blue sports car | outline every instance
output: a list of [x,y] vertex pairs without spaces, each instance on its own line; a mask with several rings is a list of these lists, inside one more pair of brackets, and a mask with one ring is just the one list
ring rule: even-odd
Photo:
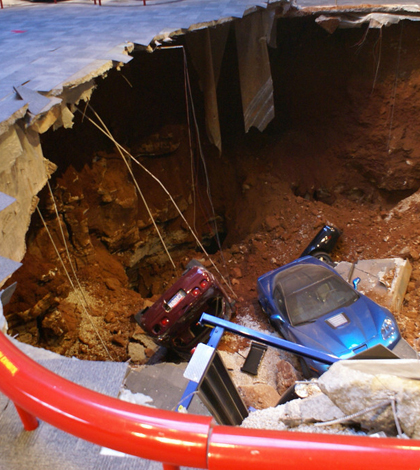
[[[334,269],[323,262],[311,256],[307,256],[267,273],[258,278],[257,286],[260,305],[272,324],[286,340],[345,359],[349,358],[376,345],[381,344],[392,351],[402,339],[394,317],[388,310],[380,306],[356,290],[341,277]],[[320,362],[309,359],[302,359],[303,374],[307,376],[319,375],[326,371],[328,366]]]

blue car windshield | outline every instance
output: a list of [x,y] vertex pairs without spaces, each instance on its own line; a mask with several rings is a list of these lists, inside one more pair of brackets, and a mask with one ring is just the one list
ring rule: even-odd
[[339,275],[322,266],[310,264],[302,264],[283,271],[278,274],[274,280],[276,295],[282,294],[285,306],[292,326],[297,326],[304,323],[311,322],[337,309],[350,305],[356,301],[359,297],[358,293],[351,288]]

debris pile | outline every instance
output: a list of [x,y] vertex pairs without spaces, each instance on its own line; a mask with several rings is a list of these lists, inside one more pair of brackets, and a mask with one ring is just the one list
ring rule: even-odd
[[[418,439],[420,435],[420,425],[417,418],[420,410],[420,362],[416,360],[363,360],[359,361],[341,361],[334,364],[316,382],[312,381],[306,384],[306,398],[298,398],[277,406],[253,412],[243,422],[242,427],[309,432],[323,432],[349,434],[379,435],[383,436]],[[303,396],[301,391],[296,394]]]
[[[249,348],[244,348],[235,353],[231,353],[224,351],[220,352],[224,363],[231,375],[240,395],[246,406],[261,410],[266,408],[275,406],[288,388],[298,380],[303,380],[302,375],[298,372],[296,358],[289,354],[272,348],[268,348],[261,365],[256,375],[252,375],[241,372],[241,368],[248,353]],[[292,364],[296,364],[296,369]]]

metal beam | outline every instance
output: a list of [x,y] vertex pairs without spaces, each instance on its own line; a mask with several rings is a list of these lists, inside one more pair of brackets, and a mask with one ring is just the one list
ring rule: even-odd
[[340,360],[338,357],[307,347],[273,336],[230,322],[205,313],[200,317],[200,322],[202,325],[209,326],[220,327],[226,330],[252,340],[258,341],[268,345],[300,356],[318,361],[322,363],[330,365]]

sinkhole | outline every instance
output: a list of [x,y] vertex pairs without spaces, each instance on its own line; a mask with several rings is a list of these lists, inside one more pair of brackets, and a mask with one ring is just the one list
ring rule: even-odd
[[209,257],[227,279],[237,298],[237,315],[269,327],[256,301],[256,277],[296,258],[323,223],[331,223],[344,231],[334,255],[338,259],[388,256],[392,251],[409,247],[420,230],[418,221],[402,217],[394,223],[386,222],[390,210],[417,191],[420,184],[419,106],[420,60],[418,53],[419,24],[407,21],[381,29],[339,29],[330,35],[310,17],[277,19],[277,41],[267,48],[272,79],[275,116],[262,132],[252,127],[245,133],[235,32],[228,32],[217,83],[217,104],[221,135],[221,151],[210,142],[206,126],[204,84],[191,56],[187,41],[194,41],[194,33],[178,37],[170,45],[158,47],[153,53],[134,49],[131,62],[97,79],[90,99],[76,104],[73,128],[51,129],[41,135],[42,154],[57,167],[48,184],[39,194],[39,211],[35,211],[26,238],[27,251],[22,266],[9,282],[18,281],[17,291],[5,311],[10,333],[25,342],[78,358],[125,361],[141,348],[140,361],[146,362],[154,351],[133,320],[134,313],[154,302],[181,274],[190,259],[196,258],[212,269]]

